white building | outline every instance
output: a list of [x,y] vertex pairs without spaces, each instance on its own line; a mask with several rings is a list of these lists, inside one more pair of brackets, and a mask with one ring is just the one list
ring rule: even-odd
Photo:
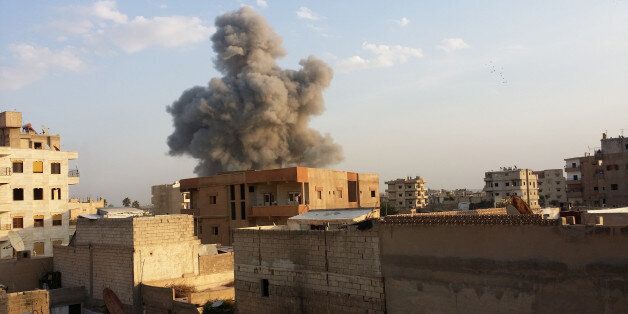
[[0,117],[0,258],[12,257],[16,251],[30,251],[33,256],[51,256],[53,244],[67,244],[70,238],[68,202],[69,186],[80,183],[78,170],[70,170],[67,162],[78,158],[78,152],[61,151],[59,135],[48,134],[46,130],[38,134],[29,124],[22,126],[22,114],[18,112],[1,112]]

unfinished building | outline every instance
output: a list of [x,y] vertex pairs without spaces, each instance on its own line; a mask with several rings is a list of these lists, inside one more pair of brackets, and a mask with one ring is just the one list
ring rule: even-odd
[[527,169],[520,169],[516,167],[503,167],[498,171],[494,171],[486,172],[484,177],[485,185],[483,190],[488,198],[496,205],[507,199],[511,196],[516,196],[520,197],[532,208],[539,208],[538,178],[534,171]]

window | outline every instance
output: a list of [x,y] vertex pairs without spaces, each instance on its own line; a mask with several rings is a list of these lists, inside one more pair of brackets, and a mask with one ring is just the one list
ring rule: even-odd
[[61,226],[62,224],[62,214],[53,214],[52,217],[52,225],[55,226]]
[[51,200],[56,200],[54,199],[60,200],[61,198],[61,188],[52,188],[51,191]]
[[618,190],[618,184],[611,184],[611,190]]
[[212,234],[217,236],[219,233],[219,227],[215,226],[213,226],[211,228],[212,230]]
[[60,174],[61,172],[61,164],[57,162],[53,162],[55,163],[51,163],[51,174]]
[[13,191],[13,200],[16,201],[20,201],[24,200],[24,192],[23,188],[14,188]]
[[23,173],[23,162],[21,161],[17,161],[12,163],[12,172],[15,173]]
[[248,190],[250,193],[254,193],[255,191],[255,186],[250,186],[249,185]]
[[494,193],[494,196],[499,196],[499,193]]
[[510,184],[511,183],[507,182],[506,181],[505,186],[509,186]]
[[23,228],[23,217],[13,217],[13,221],[12,226],[14,229],[19,229]]
[[343,192],[341,188],[337,188],[336,190],[338,197],[338,198],[342,198],[343,197],[343,193],[341,192]]
[[494,183],[494,187],[498,187],[500,185],[498,183]]
[[235,185],[230,185],[230,200],[235,200]]
[[322,190],[317,190],[317,198],[320,200],[322,200]]
[[54,239],[56,240],[52,240],[52,245],[55,246],[59,246],[63,244],[63,240],[59,239]]
[[44,227],[44,219],[43,215],[34,215],[34,227]]
[[370,193],[372,198],[376,197],[376,191],[375,190],[371,190]]
[[236,220],[236,206],[235,202],[231,202],[230,204],[231,210],[231,218],[232,220]]
[[261,293],[262,297],[269,297],[269,283],[268,279],[262,279],[261,282]]
[[578,175],[573,175],[573,180],[578,180]]
[[34,142],[33,144],[33,148],[36,149],[42,149],[42,147],[43,147],[41,142]]
[[576,168],[576,163],[574,162],[572,162],[572,168]]
[[348,201],[351,202],[357,202],[358,189],[357,182],[358,181],[348,181]]
[[33,199],[36,200],[43,200],[43,188],[34,188],[33,191]]
[[41,161],[34,161],[33,164],[33,173],[43,173],[43,162]]
[[34,242],[33,245],[33,252],[32,252],[34,256],[40,256],[45,254],[44,247],[44,242]]
[[240,215],[242,220],[245,220],[246,218],[246,204],[243,200],[240,204],[241,204],[240,208],[241,212]]
[[240,199],[243,200],[245,199],[245,186],[244,184],[240,184]]
[[217,197],[214,195],[210,195],[209,198],[209,203],[213,205],[216,204]]

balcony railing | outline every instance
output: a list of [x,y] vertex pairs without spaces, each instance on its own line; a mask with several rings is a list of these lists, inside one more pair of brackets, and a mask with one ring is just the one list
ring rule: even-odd
[[80,176],[79,171],[78,169],[73,169],[75,170],[69,170],[68,173],[68,177],[78,177]]
[[0,167],[0,176],[11,176],[12,172],[12,168],[10,167]]

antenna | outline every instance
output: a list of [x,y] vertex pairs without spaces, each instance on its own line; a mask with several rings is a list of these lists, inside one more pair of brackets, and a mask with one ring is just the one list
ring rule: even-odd
[[624,128],[620,129],[621,138],[622,137],[624,137],[624,131],[627,129],[622,129]]

